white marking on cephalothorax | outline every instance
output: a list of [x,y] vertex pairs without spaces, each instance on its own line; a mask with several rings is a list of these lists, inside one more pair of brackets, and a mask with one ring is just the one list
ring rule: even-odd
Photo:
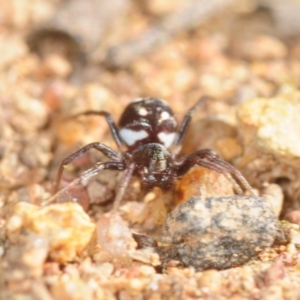
[[148,112],[146,108],[142,107],[140,109],[139,107],[138,114],[141,116],[147,116],[148,114]]
[[129,146],[133,145],[138,141],[147,137],[148,137],[148,133],[144,130],[140,130],[138,131],[125,128],[121,128],[123,129],[120,129],[119,133],[123,141]]
[[170,147],[173,143],[175,139],[177,134],[175,133],[160,132],[158,135],[159,140],[163,143],[166,148]]
[[162,111],[160,116],[162,120],[166,120],[170,118],[170,116],[171,116],[169,112],[165,111]]

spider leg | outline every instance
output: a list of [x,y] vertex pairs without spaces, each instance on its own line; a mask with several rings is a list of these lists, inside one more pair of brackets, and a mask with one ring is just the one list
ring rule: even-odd
[[112,135],[118,147],[119,151],[121,151],[122,142],[118,132],[117,126],[116,125],[111,114],[105,111],[85,111],[87,112],[80,113],[70,117],[70,119],[76,118],[82,116],[92,115],[96,115],[105,117],[106,121],[108,125]]
[[91,168],[82,173],[80,176],[68,184],[58,192],[57,192],[49,198],[45,200],[42,204],[43,206],[48,204],[55,200],[59,195],[66,191],[71,187],[78,184],[83,183],[83,184],[87,182],[90,178],[96,175],[102,170],[117,170],[121,171],[125,169],[125,165],[123,163],[119,162],[98,162]]
[[121,154],[120,153],[101,143],[97,142],[86,145],[63,160],[60,165],[53,187],[53,194],[57,193],[61,179],[64,168],[64,167],[70,163],[78,157],[82,156],[85,153],[92,149],[95,149],[101,152],[106,156],[111,159],[115,162],[120,162],[121,158]]
[[243,191],[240,186],[237,182],[231,175],[230,173],[224,173],[223,175],[232,183],[234,190],[238,193],[236,194],[243,195]]
[[240,192],[241,188],[237,188],[237,186],[244,188],[245,191],[247,191],[252,195],[254,195],[253,189],[243,175],[233,166],[219,157],[217,156],[215,152],[209,149],[203,149],[192,154],[186,157],[182,160],[178,162],[177,175],[180,176],[186,173],[189,169],[195,165],[198,165],[212,170],[216,172],[224,174],[228,179],[230,178],[236,181],[234,185],[238,192]]
[[179,130],[177,139],[175,140],[174,145],[180,145],[186,133],[188,127],[191,121],[193,115],[196,110],[207,102],[210,98],[208,96],[204,96],[200,98],[196,104],[189,109],[184,118],[181,125]]
[[113,211],[116,211],[118,208],[124,195],[126,189],[129,183],[135,168],[135,164],[134,163],[130,163],[120,180],[117,187],[117,193],[113,206]]

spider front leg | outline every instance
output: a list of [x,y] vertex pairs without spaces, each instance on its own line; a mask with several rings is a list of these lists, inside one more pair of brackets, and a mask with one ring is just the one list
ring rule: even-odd
[[68,184],[58,192],[54,194],[49,198],[42,202],[42,206],[47,205],[52,202],[61,194],[65,192],[71,187],[78,184],[86,182],[92,177],[98,174],[100,171],[105,170],[115,170],[122,171],[125,169],[125,165],[121,162],[98,162],[91,168],[85,171],[78,177]]
[[63,160],[60,165],[55,182],[53,188],[53,194],[56,194],[58,190],[62,175],[65,166],[67,165],[77,158],[81,156],[92,149],[95,149],[101,152],[106,156],[111,159],[115,162],[119,162],[120,163],[122,157],[120,153],[101,143],[97,142],[95,142],[87,145],[80,149]]
[[248,192],[252,195],[254,195],[253,189],[243,175],[233,166],[216,155],[215,151],[208,149],[203,149],[185,157],[183,160],[178,163],[179,165],[177,173],[178,176],[184,175],[187,171],[193,167],[193,166],[198,165],[214,171],[225,175],[228,179],[228,175],[230,175],[229,179],[230,178],[234,179],[238,185],[243,188],[247,192]]
[[206,103],[210,98],[211,97],[205,96],[204,96],[200,98],[196,104],[191,107],[185,115],[179,130],[178,136],[174,143],[174,145],[178,146],[179,145],[181,144],[185,135],[187,131],[187,129],[191,121],[192,117],[196,110]]
[[117,127],[115,123],[111,114],[105,111],[85,111],[87,112],[80,113],[70,117],[71,119],[76,118],[81,116],[94,115],[106,117],[105,118],[108,125],[112,135],[117,145],[119,151],[121,151],[122,143],[121,139],[119,135]]
[[126,189],[128,186],[131,178],[133,174],[135,168],[135,164],[134,163],[130,163],[132,164],[129,164],[126,170],[121,178],[117,187],[117,190],[115,200],[113,205],[113,209],[115,212],[118,208],[125,193]]

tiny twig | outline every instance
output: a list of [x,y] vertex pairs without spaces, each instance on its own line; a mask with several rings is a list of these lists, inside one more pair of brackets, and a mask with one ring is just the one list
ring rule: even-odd
[[110,48],[105,59],[105,62],[113,66],[123,66],[128,64],[137,57],[147,53],[157,46],[165,43],[180,32],[190,30],[202,24],[213,17],[217,15],[236,2],[238,0],[200,0],[192,0],[187,2],[186,7],[164,18],[161,22],[151,28],[135,39],[123,43],[117,46]]

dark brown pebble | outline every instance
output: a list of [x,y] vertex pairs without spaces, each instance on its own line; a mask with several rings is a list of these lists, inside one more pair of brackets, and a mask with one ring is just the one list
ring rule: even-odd
[[197,270],[214,269],[224,269],[241,265],[247,262],[258,254],[263,249],[272,245],[274,241],[277,231],[277,220],[269,204],[262,198],[254,196],[234,196],[208,197],[209,198],[193,197],[175,208],[168,216],[163,229],[163,240],[169,241],[172,251],[177,251],[179,259],[185,266],[194,266]]

